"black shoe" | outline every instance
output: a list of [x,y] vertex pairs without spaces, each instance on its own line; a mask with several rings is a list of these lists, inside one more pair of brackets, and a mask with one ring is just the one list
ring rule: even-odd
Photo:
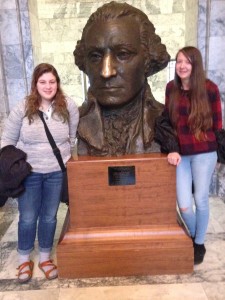
[[198,244],[194,243],[194,262],[195,266],[197,264],[199,264],[203,262],[206,251],[206,249],[204,245],[205,244]]

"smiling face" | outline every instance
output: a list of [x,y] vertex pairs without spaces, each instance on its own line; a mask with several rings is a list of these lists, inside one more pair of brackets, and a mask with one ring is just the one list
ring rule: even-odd
[[189,59],[181,52],[179,52],[177,56],[175,69],[177,74],[180,78],[182,82],[184,82],[188,83],[189,82],[192,71],[192,65]]
[[57,90],[57,82],[56,78],[51,72],[47,72],[40,76],[38,79],[36,86],[38,92],[41,97],[42,101],[52,101],[56,94]]
[[138,96],[142,89],[145,81],[145,54],[142,46],[140,42],[140,33],[137,21],[128,17],[124,17],[120,19],[104,21],[95,21],[88,30],[85,39],[86,72],[89,78],[91,91],[99,103],[103,106],[120,106],[128,103],[135,99]]

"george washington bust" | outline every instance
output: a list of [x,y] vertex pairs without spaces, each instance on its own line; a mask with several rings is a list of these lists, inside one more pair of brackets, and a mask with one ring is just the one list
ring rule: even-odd
[[135,153],[145,153],[159,151],[158,145],[154,141],[154,125],[156,117],[160,115],[163,109],[163,105],[155,100],[147,80],[148,76],[153,75],[167,66],[170,57],[159,36],[155,34],[155,28],[146,15],[138,9],[126,3],[118,3],[114,1],[100,7],[91,15],[84,28],[81,39],[77,43],[74,53],[75,63],[82,71],[88,75],[90,85],[86,99],[80,108],[80,120],[78,128],[78,155],[105,156],[111,156]]

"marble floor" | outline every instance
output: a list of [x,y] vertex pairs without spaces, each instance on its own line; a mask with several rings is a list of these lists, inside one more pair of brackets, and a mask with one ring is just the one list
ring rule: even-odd
[[[42,273],[37,266],[37,251],[33,252],[33,259],[35,263],[34,274],[32,279],[29,283],[21,285],[17,283],[16,277],[17,255],[16,249],[17,243],[17,224],[18,220],[17,207],[17,203],[15,199],[9,199],[5,206],[0,209],[0,300],[61,300],[151,300],[210,300],[225,300],[225,204],[224,200],[217,197],[211,197],[210,200],[211,211],[210,222],[207,235],[206,244],[207,251],[204,263],[194,267],[194,271],[192,274],[180,275],[149,276],[135,277],[97,278],[87,279],[57,279],[50,281],[45,280]],[[54,249],[55,249],[61,230],[66,211],[66,205],[61,204],[58,214],[58,222]],[[57,261],[54,252],[53,259]]]

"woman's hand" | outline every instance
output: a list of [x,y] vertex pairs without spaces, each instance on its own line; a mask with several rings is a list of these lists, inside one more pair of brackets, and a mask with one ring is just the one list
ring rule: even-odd
[[173,153],[169,153],[167,157],[168,161],[168,163],[173,165],[178,166],[181,161],[181,157],[179,153],[175,152],[171,152]]

